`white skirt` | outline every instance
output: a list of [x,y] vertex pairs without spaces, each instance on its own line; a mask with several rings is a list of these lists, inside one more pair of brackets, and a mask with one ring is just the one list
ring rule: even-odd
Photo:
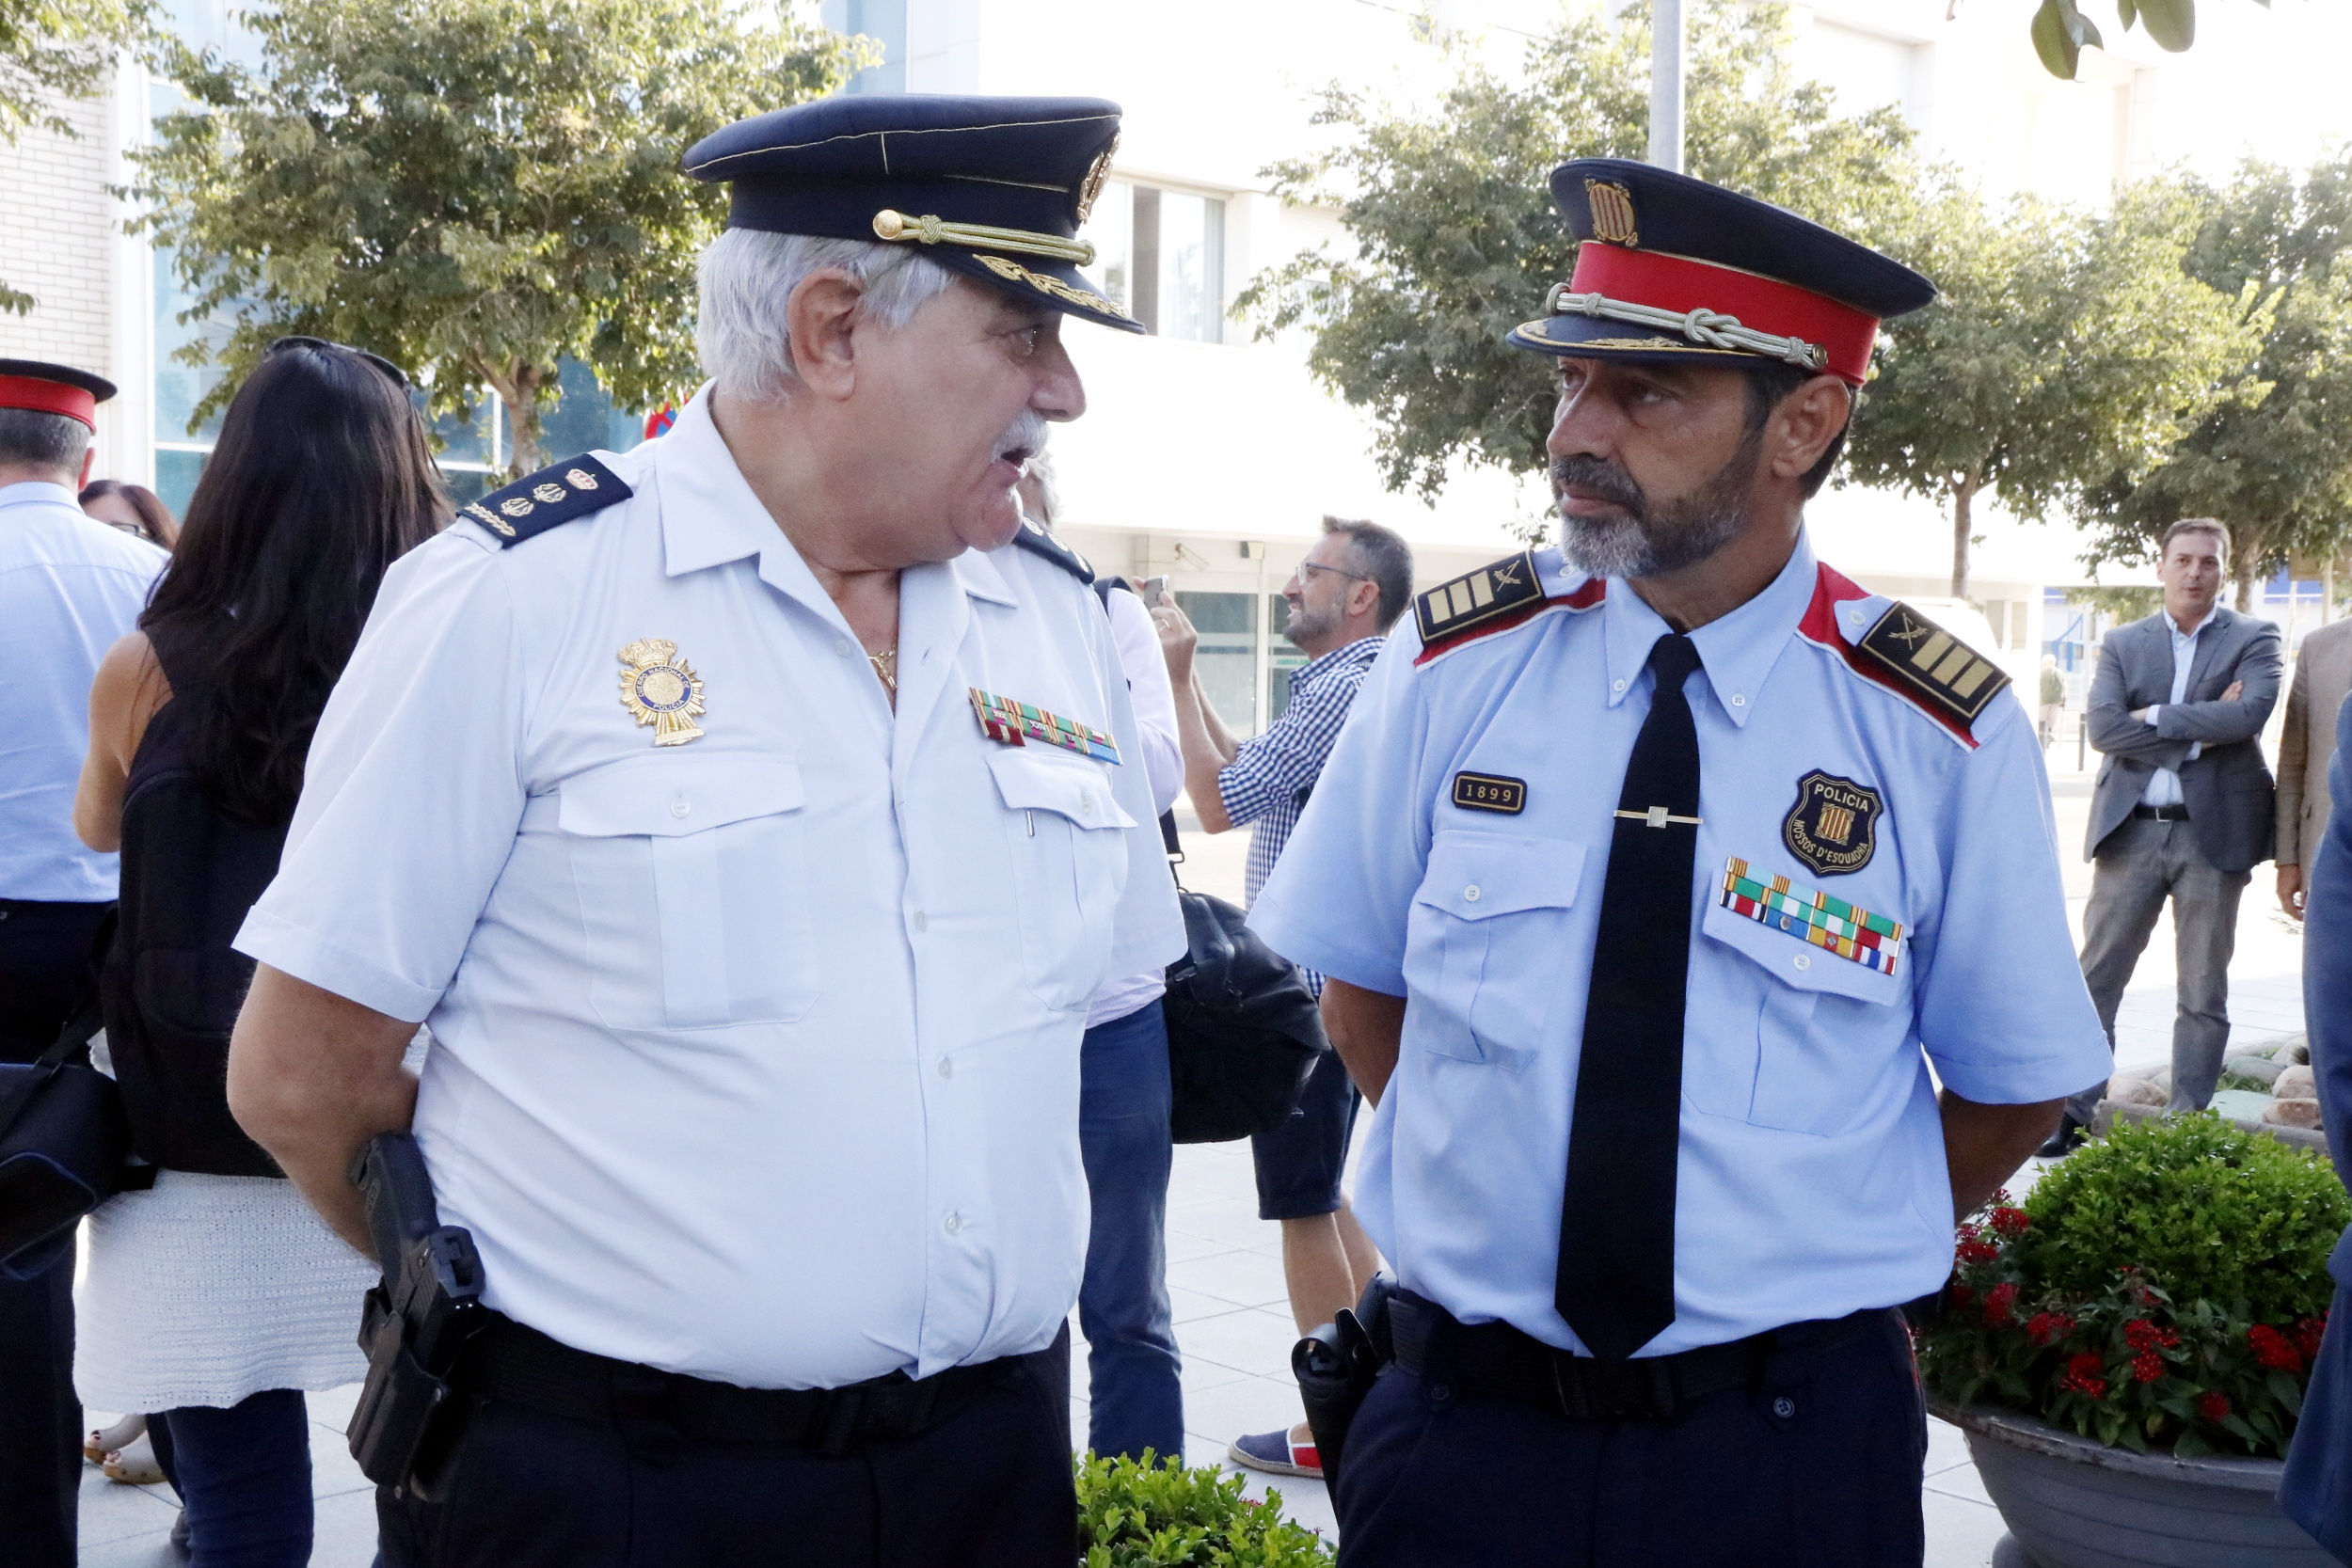
[[275,1389],[323,1390],[360,1381],[366,1365],[356,1343],[364,1291],[375,1282],[376,1270],[329,1229],[289,1180],[165,1171],[151,1192],[119,1194],[97,1209],[87,1221],[86,1272],[76,1289],[75,1385],[85,1405],[101,1411],[148,1413],[187,1406],[230,1407],[257,1392]]

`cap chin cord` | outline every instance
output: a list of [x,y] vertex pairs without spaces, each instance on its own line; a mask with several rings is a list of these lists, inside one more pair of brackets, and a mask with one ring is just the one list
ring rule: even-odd
[[1097,253],[1091,243],[1033,231],[949,222],[935,215],[912,216],[886,208],[876,214],[872,224],[874,234],[887,243],[911,241],[926,245],[951,244],[1020,252],[1073,261],[1081,266],[1091,264]]
[[1797,338],[1776,336],[1743,326],[1737,317],[1697,307],[1683,312],[1610,298],[1597,293],[1572,293],[1570,283],[1558,283],[1549,290],[1546,298],[1546,314],[1574,313],[1682,333],[1690,341],[1708,348],[1765,355],[1817,372],[1827,368],[1827,350]]

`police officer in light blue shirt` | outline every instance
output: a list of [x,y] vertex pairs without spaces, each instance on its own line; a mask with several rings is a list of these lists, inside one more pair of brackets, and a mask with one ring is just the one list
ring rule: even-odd
[[[161,550],[85,515],[75,493],[88,474],[97,404],[115,394],[111,382],[68,366],[0,358],[0,1060],[31,1061],[55,1041],[67,1020],[96,996],[95,941],[117,895],[117,856],[85,849],[73,832],[72,804],[88,742],[88,700],[96,670],[108,646],[133,628],[166,557]],[[39,1568],[73,1561],[79,1408],[72,1386],[71,1254],[32,1279],[0,1279],[0,1541],[9,1544],[9,1560]]]
[[1343,1564],[1918,1563],[1924,1414],[1899,1305],[1935,1291],[1950,1268],[1955,1213],[1979,1205],[2056,1124],[2060,1098],[2104,1071],[2103,1039],[2071,954],[2047,790],[2030,721],[1995,667],[1903,605],[1864,591],[1813,556],[1802,507],[1834,464],[1881,319],[1925,305],[1933,288],[1907,268],[1772,207],[1647,166],[1596,159],[1559,169],[1552,187],[1581,245],[1575,277],[1512,341],[1560,361],[1551,455],[1565,545],[1512,557],[1423,594],[1374,674],[1251,922],[1279,952],[1327,974],[1332,1039],[1377,1106],[1357,1204],[1401,1285],[1374,1339],[1390,1362],[1356,1418],[1336,1488]]

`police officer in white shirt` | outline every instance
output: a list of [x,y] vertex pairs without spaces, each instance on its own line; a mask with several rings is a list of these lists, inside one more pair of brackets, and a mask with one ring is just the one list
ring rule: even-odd
[[2059,1099],[2104,1070],[2104,1040],[2071,954],[2047,792],[2032,724],[1994,667],[1903,606],[1863,590],[1813,558],[1801,515],[1834,461],[1882,319],[1927,304],[1932,286],[1896,262],[1773,207],[1645,165],[1593,159],[1558,169],[1551,187],[1581,245],[1574,277],[1513,342],[1559,357],[1559,404],[1549,441],[1565,547],[1523,553],[1423,594],[1378,664],[1251,921],[1273,947],[1329,976],[1323,1006],[1334,1042],[1377,1109],[1359,1177],[1358,1211],[1402,1285],[1387,1314],[1387,1367],[1355,1418],[1337,1484],[1342,1564],[1918,1564],[1925,1416],[1899,1305],[1937,1291],[1951,1264],[1955,1211],[1974,1210],[2057,1124]]
[[[1098,985],[1176,958],[1184,946],[1120,669],[1084,563],[1021,522],[1011,492],[1047,421],[1078,418],[1085,395],[1058,336],[1064,314],[1133,328],[1076,271],[1091,249],[1075,236],[1107,169],[1119,112],[1097,100],[852,97],[775,113],[720,131],[689,153],[688,174],[733,182],[729,228],[702,259],[699,346],[711,380],[658,441],[560,463],[461,509],[457,525],[396,565],[321,724],[280,873],[238,938],[262,967],[235,1035],[230,1090],[237,1115],[350,1240],[365,1239],[344,1164],[368,1136],[414,1123],[444,1222],[471,1230],[497,1318],[469,1343],[453,1379],[470,1414],[427,1484],[383,1488],[378,1510],[390,1564],[1041,1564],[1074,1554],[1066,1328],[1088,1237],[1078,1129],[1080,1033]],[[434,1038],[420,1082],[401,1072],[402,1046],[421,1020]]]
[[[97,404],[116,394],[110,381],[69,366],[0,358],[0,1061],[31,1061],[55,1043],[65,1022],[97,995],[97,944],[118,896],[118,855],[92,853],[76,839],[72,821],[74,791],[87,746],[89,692],[99,663],[113,641],[133,629],[167,555],[87,515],[75,499],[90,469]],[[29,1568],[69,1568],[74,1560],[80,1409],[72,1386],[72,1253],[66,1244],[51,1265],[0,1279],[0,1537],[10,1563]]]

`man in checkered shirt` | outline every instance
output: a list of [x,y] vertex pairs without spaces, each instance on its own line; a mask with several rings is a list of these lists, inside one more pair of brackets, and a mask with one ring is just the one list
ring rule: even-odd
[[[1403,538],[1378,524],[1325,517],[1324,531],[1283,589],[1290,614],[1283,635],[1312,660],[1292,674],[1287,709],[1262,736],[1238,743],[1223,724],[1201,687],[1194,657],[1199,634],[1172,603],[1153,610],[1170,671],[1190,799],[1205,831],[1215,834],[1247,823],[1253,829],[1245,890],[1252,904],[1277,862],[1392,625],[1412,596],[1412,557]],[[1353,1306],[1378,1265],[1378,1256],[1341,1194],[1341,1175],[1359,1098],[1334,1052],[1324,1056],[1305,1085],[1300,1111],[1280,1128],[1252,1139],[1262,1218],[1279,1221],[1291,1302],[1301,1334],[1330,1321],[1340,1307]],[[1236,1463],[1278,1474],[1321,1477],[1312,1439],[1302,1421],[1292,1428],[1238,1438],[1228,1451]],[[1309,982],[1319,996],[1323,978],[1309,971]]]

